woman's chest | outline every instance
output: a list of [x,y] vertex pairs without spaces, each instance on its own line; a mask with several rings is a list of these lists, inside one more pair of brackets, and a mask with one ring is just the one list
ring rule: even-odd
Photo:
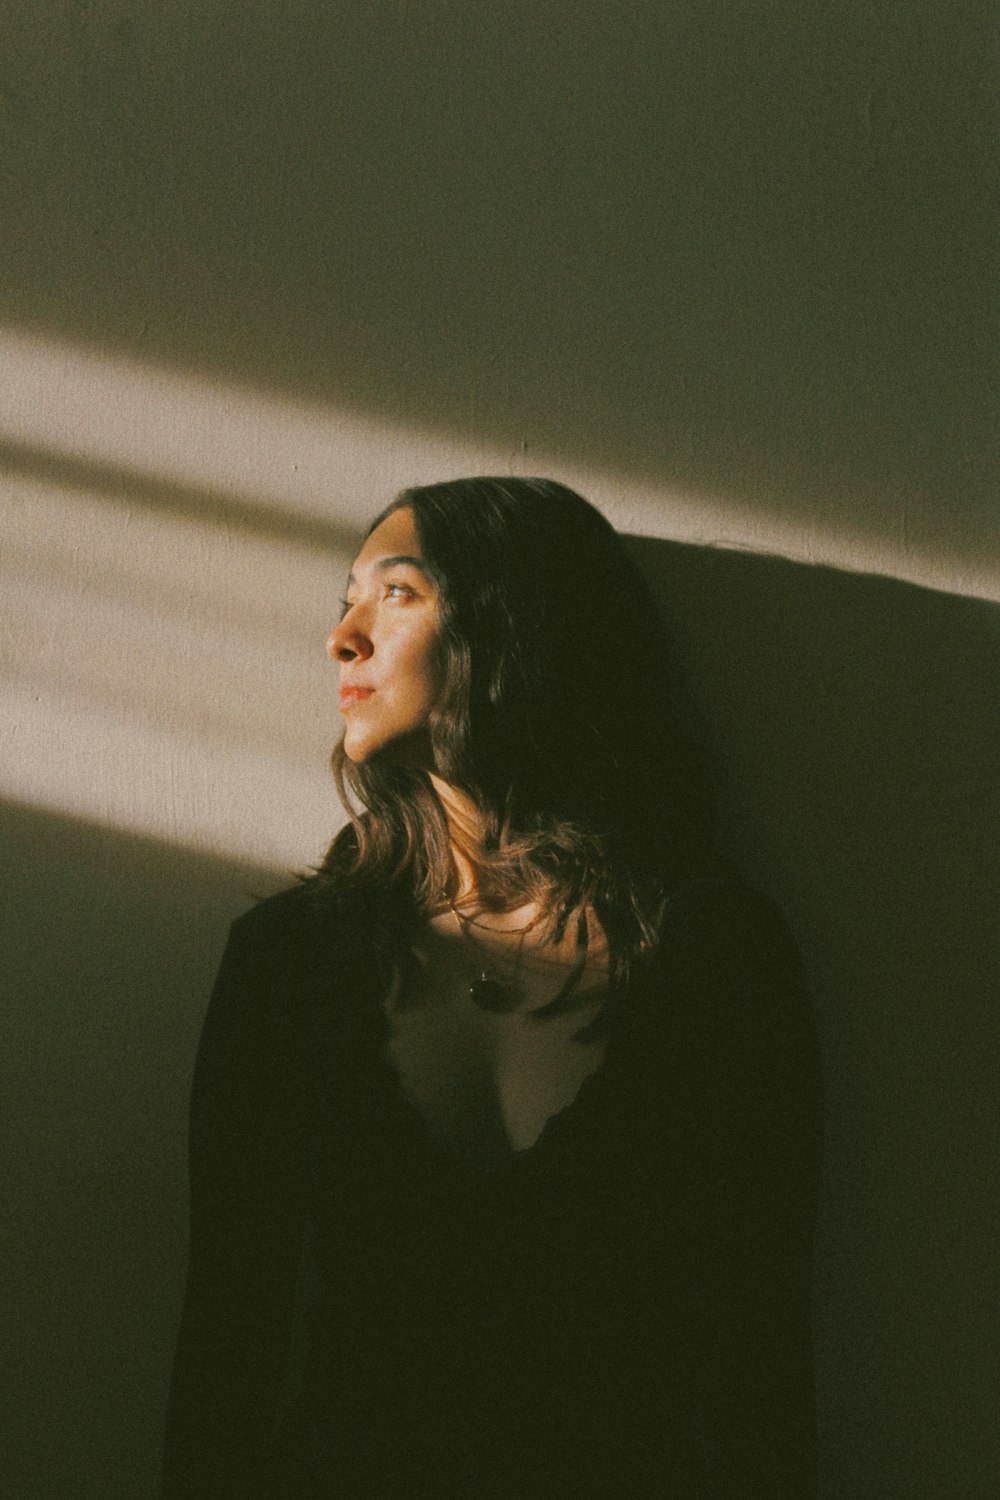
[[433,1137],[460,1155],[486,1163],[533,1147],[550,1119],[572,1105],[588,1077],[600,1067],[604,1054],[604,1041],[580,1040],[578,1034],[598,1008],[585,1002],[564,1015],[541,1016],[527,1010],[495,1015],[478,1009],[469,999],[467,986],[457,993],[440,990],[422,1003],[390,1013],[384,1054],[408,1103],[420,1114]]

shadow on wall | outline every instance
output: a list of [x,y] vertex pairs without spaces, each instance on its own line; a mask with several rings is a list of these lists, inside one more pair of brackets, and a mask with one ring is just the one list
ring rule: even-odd
[[177,1319],[185,1246],[185,1120],[192,1057],[211,979],[232,917],[287,879],[72,820],[2,804],[0,829],[5,897],[0,910],[5,1001],[0,1090],[0,1177],[4,1184],[3,1346],[8,1374],[0,1493],[23,1500],[145,1500],[154,1493],[165,1385]]
[[[860,541],[883,537],[905,499],[914,538],[932,555],[995,553],[990,477],[996,455],[994,278],[992,20],[983,6],[738,4],[723,0],[582,7],[573,0],[457,0],[412,11],[395,0],[314,0],[289,9],[254,0],[164,0],[155,7],[33,5],[5,28],[0,120],[6,145],[0,211],[9,225],[0,313],[5,323],[374,414],[387,426],[475,434],[530,467],[530,453],[753,504],[808,524],[818,503]],[[963,496],[961,522],[943,497]]]
[[[812,975],[827,1079],[829,1146],[818,1260],[817,1311],[825,1500],[992,1496],[997,1468],[995,1341],[988,1320],[999,1222],[990,1140],[996,1121],[997,1012],[986,976],[998,972],[992,837],[1000,810],[996,693],[1000,616],[992,607],[865,577],[663,543],[634,543],[674,633],[677,683],[688,714],[721,768],[727,844],[755,879],[785,906]],[[0,815],[10,894],[3,908],[8,1038],[2,1053],[4,1219],[15,1228],[5,1272],[8,1364],[19,1384],[5,1406],[9,1466],[0,1488],[24,1500],[148,1500],[153,1493],[164,1392],[180,1292],[184,1244],[184,1112],[196,1035],[228,921],[260,894],[288,880],[10,805]]]
[[634,552],[663,606],[675,644],[677,685],[686,716],[715,759],[722,790],[724,842],[753,879],[783,906],[804,951],[817,1005],[827,1093],[827,1157],[817,1265],[818,1373],[826,1499],[986,1500],[994,1491],[1000,1456],[994,1408],[999,1387],[995,1245],[1000,1237],[1000,1110],[998,1106],[1000,930],[996,848],[1000,808],[1000,609],[902,584],[750,555],[636,540]]

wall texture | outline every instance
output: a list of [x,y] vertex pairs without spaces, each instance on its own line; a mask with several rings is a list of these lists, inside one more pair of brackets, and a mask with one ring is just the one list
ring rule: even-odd
[[1,19],[0,441],[4,932],[3,1158],[11,1389],[0,1489],[23,1500],[131,1500],[152,1495],[163,1389],[183,1264],[183,1108],[200,1015],[229,917],[316,859],[339,819],[325,764],[338,724],[322,644],[363,522],[402,484],[466,472],[544,472],[576,484],[631,534],[673,631],[678,689],[718,766],[729,848],[789,912],[813,976],[829,1089],[829,1155],[817,1283],[824,1500],[992,1496],[995,1482],[995,1160],[997,699],[1000,532],[996,521],[995,24],[980,4],[525,0],[262,4],[259,0],[41,0]]

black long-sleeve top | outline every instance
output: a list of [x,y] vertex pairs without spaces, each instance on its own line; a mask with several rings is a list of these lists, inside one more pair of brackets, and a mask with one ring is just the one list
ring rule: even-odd
[[[808,1278],[821,1131],[819,1089],[812,1033],[797,955],[777,914],[736,880],[711,882],[668,912],[661,944],[614,1014],[604,1062],[531,1148],[486,1171],[465,1163],[433,1139],[385,1060],[385,918],[373,897],[330,900],[309,884],[264,902],[234,924],[211,1000],[196,1064],[190,1134],[191,1228],[188,1284],[168,1415],[163,1500],[353,1500],[425,1496],[440,1500],[596,1500],[665,1495],[681,1500],[807,1500],[816,1492]],[[319,1275],[300,1396],[278,1417],[297,1273],[307,1231]]]

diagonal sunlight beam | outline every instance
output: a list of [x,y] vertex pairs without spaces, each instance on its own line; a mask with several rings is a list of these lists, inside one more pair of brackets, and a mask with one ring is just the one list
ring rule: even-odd
[[172,728],[144,723],[127,714],[118,718],[105,706],[74,702],[9,683],[0,685],[0,744],[4,760],[3,793],[5,800],[149,837],[184,849],[225,856],[262,869],[298,874],[319,860],[334,828],[342,822],[331,783],[319,781],[312,769],[251,745],[187,744]]
[[327,768],[329,750],[339,732],[333,677],[322,648],[354,543],[338,552],[240,532],[137,504],[121,508],[93,494],[23,477],[5,483],[0,556],[0,791],[14,801],[266,868],[292,870],[315,862],[340,819]]
[[92,459],[61,455],[30,445],[0,439],[0,475],[44,483],[68,493],[79,492],[100,496],[108,503],[124,507],[141,505],[206,526],[220,525],[243,534],[250,533],[309,549],[344,551],[356,541],[356,531],[328,518],[283,511],[242,496],[238,500],[229,492],[159,478],[120,464],[102,463]]
[[252,390],[225,386],[192,375],[7,329],[0,332],[0,439],[14,468],[128,497],[130,485],[145,501],[183,514],[216,513],[225,501],[236,507],[233,518],[286,536],[299,534],[306,545],[344,542],[346,518],[368,514],[406,484],[442,477],[443,473],[481,471],[485,459],[508,471],[510,456],[477,443],[445,442],[386,427],[380,419],[305,405]]
[[682,491],[668,484],[568,462],[564,456],[532,448],[526,438],[504,447],[445,432],[428,433],[344,408],[312,405],[255,389],[225,385],[188,373],[8,327],[0,330],[0,459],[10,472],[35,475],[126,503],[153,505],[191,518],[206,517],[308,546],[344,546],[351,530],[402,487],[464,473],[549,473],[591,495],[622,532],[770,554],[854,572],[870,572],[969,597],[1000,599],[1000,558],[945,556],[945,544],[929,546],[908,527],[905,497],[896,497],[885,513],[897,512],[897,521],[875,544],[844,529],[836,502],[804,519],[783,515],[764,492],[756,499]]
[[[518,446],[516,452],[385,425],[357,413],[305,405],[12,330],[0,331],[0,659],[0,793],[15,801],[267,868],[301,869],[316,860],[341,819],[328,772],[329,749],[341,729],[323,646],[350,558],[371,515],[403,486],[466,472],[550,472],[590,494],[622,532],[783,554],[789,558],[851,567],[851,542],[819,517],[806,528],[739,504],[571,468]],[[901,543],[896,576],[960,591],[941,558],[932,568]],[[996,583],[985,566],[976,588],[965,578],[963,591],[986,594]]]

